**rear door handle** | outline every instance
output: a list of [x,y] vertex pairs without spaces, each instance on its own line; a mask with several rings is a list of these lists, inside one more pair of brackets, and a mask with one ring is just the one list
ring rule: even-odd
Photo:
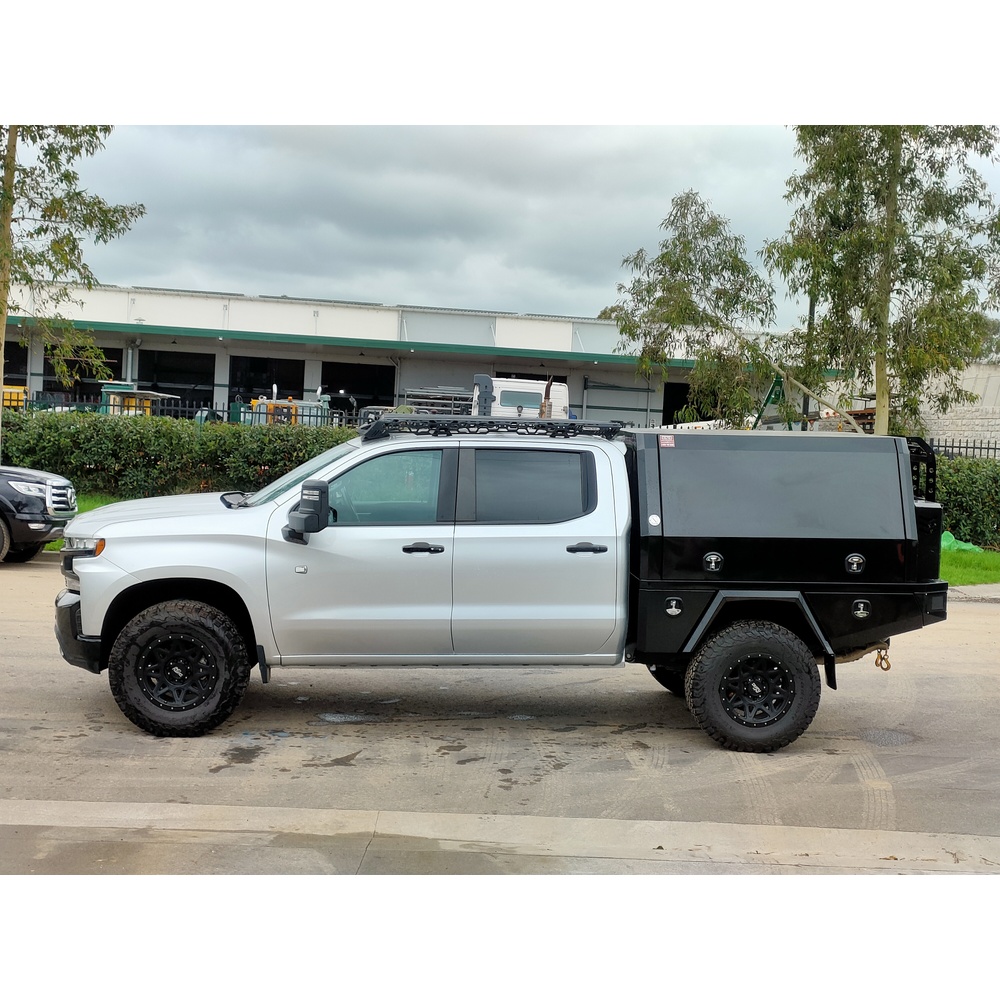
[[405,553],[422,553],[439,554],[445,551],[444,546],[431,544],[426,542],[417,542],[403,547],[402,550]]
[[566,551],[570,553],[603,553],[608,551],[607,545],[598,545],[588,542],[581,542],[574,545],[567,546]]

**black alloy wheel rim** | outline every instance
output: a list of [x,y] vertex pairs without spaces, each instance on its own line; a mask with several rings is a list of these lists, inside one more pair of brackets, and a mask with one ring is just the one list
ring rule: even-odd
[[136,676],[143,694],[155,706],[167,711],[186,711],[198,707],[210,697],[219,682],[220,672],[216,659],[204,644],[191,636],[170,634],[155,639],[145,646],[138,664]]
[[790,710],[795,694],[794,676],[778,661],[764,655],[754,655],[740,659],[723,676],[719,689],[723,707],[727,715],[736,722],[750,728],[766,727],[779,721]]

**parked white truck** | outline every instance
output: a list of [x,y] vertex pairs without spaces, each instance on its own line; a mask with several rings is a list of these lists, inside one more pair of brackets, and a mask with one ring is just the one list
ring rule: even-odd
[[538,380],[507,378],[493,378],[488,375],[475,375],[472,405],[472,415],[502,419],[536,417],[544,419],[570,419],[568,386],[551,378],[545,381]]

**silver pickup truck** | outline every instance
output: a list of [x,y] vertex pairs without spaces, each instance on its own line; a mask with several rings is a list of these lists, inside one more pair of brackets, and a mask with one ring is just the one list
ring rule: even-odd
[[829,686],[836,687],[836,664],[888,646],[888,636],[946,618],[946,584],[938,579],[941,509],[933,500],[933,455],[919,441],[841,434],[634,430],[583,421],[387,416],[257,493],[174,496],[119,503],[79,516],[67,528],[62,570],[67,584],[56,600],[56,631],[65,660],[96,673],[108,669],[112,693],[126,717],[160,737],[202,735],[228,718],[244,696],[255,663],[264,682],[279,667],[468,665],[480,666],[645,664],[662,686],[683,697],[705,733],[730,750],[769,751],[787,745],[807,728],[819,706],[821,664]]

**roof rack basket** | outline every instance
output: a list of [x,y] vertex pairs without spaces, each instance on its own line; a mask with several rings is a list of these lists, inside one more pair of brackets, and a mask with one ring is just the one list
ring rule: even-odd
[[392,414],[384,416],[369,426],[362,436],[364,442],[386,437],[393,433],[410,433],[418,435],[449,436],[456,434],[481,434],[497,432],[555,437],[574,437],[580,435],[599,436],[611,441],[624,426],[616,422],[602,423],[583,420],[552,420],[529,418],[503,418],[465,416],[455,417]]

